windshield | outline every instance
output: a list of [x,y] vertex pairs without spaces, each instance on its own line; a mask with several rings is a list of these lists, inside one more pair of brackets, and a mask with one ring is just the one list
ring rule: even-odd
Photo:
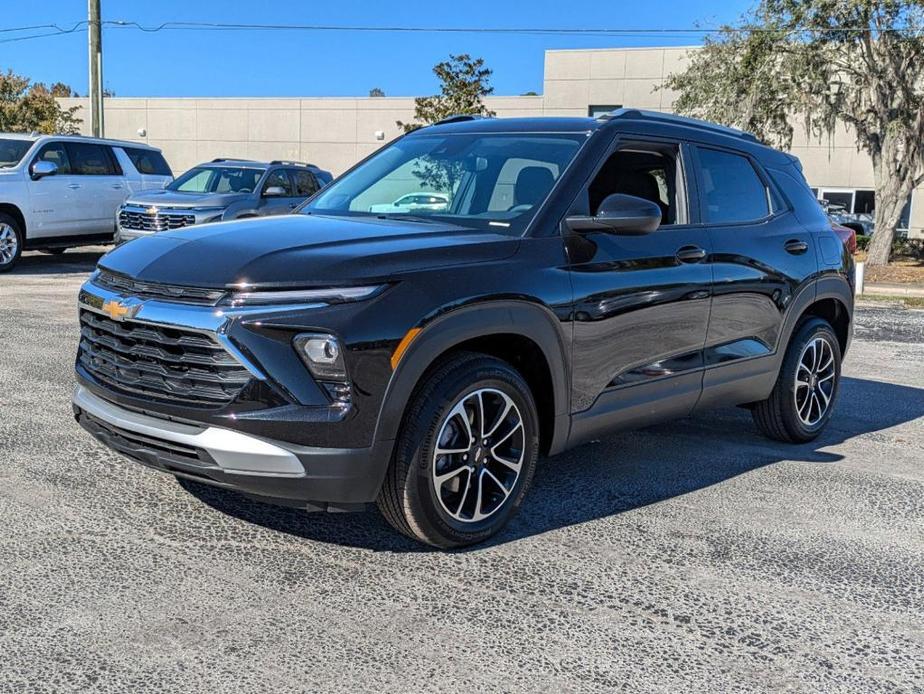
[[487,229],[514,234],[522,234],[554,184],[586,138],[584,134],[530,133],[489,134],[412,135],[390,145],[321,192],[300,210],[304,214],[399,216],[448,222],[467,228]]
[[16,166],[34,143],[28,140],[0,138],[0,168],[10,168]]
[[185,193],[250,193],[255,190],[265,170],[260,168],[216,166],[204,166],[193,168],[176,179],[167,186],[168,190]]

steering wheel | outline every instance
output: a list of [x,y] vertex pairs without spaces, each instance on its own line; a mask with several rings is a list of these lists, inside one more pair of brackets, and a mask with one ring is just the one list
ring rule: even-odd
[[521,213],[527,211],[534,206],[531,204],[521,204],[511,207],[507,212],[516,213]]

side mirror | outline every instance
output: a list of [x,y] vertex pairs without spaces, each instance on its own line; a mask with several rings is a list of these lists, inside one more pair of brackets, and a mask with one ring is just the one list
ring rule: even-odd
[[565,219],[566,224],[572,231],[586,231],[593,230],[630,235],[640,235],[655,231],[660,225],[662,216],[661,209],[656,203],[642,198],[623,194],[611,194],[604,199],[595,216],[572,216]]
[[264,197],[277,197],[286,195],[285,189],[281,186],[268,186],[264,191]]
[[57,165],[49,161],[41,160],[34,163],[31,168],[30,175],[33,180],[38,180],[44,177],[54,175],[57,173],[58,169]]

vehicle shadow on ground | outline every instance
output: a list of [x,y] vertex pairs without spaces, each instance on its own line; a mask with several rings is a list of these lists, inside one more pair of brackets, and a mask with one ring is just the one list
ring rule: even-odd
[[74,249],[61,254],[54,255],[41,252],[27,252],[22,255],[14,268],[9,272],[9,276],[22,275],[41,275],[84,274],[92,272],[101,256],[110,249],[93,247],[93,249]]
[[[760,437],[748,412],[741,409],[726,409],[641,430],[617,434],[549,459],[541,460],[532,487],[520,511],[507,528],[489,542],[463,551],[474,551],[631,510],[700,490],[756,469],[785,460],[823,464],[839,462],[844,457],[824,450],[848,439],[877,432],[924,416],[924,389],[862,379],[844,378],[833,418],[823,435],[813,442],[801,445],[783,444]],[[383,551],[404,552],[429,551],[426,547],[397,534],[378,513],[329,514],[304,512],[260,503],[236,493],[183,480],[182,486],[207,505],[245,521],[314,541]]]

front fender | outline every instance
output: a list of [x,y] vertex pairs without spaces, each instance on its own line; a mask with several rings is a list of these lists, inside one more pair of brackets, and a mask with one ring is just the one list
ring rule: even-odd
[[428,369],[442,354],[471,339],[500,334],[512,334],[525,337],[537,344],[547,361],[551,377],[554,401],[554,429],[549,454],[560,452],[566,443],[570,419],[570,352],[559,321],[551,310],[542,305],[520,300],[503,300],[464,306],[438,316],[425,324],[402,357],[389,381],[378,418],[375,441],[393,441],[397,436],[401,421],[415,388]]

